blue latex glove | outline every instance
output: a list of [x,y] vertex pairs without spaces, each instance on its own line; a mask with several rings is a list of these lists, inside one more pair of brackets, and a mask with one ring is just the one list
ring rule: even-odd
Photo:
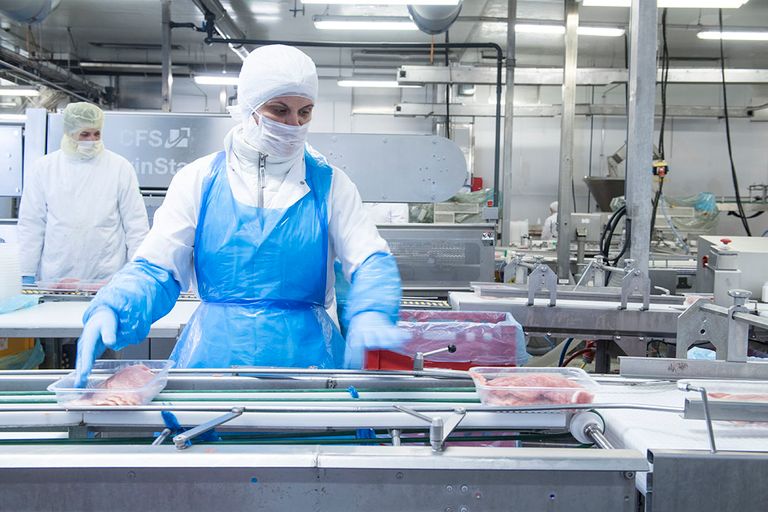
[[90,316],[86,322],[82,333],[77,344],[77,355],[75,381],[75,387],[85,387],[95,360],[102,355],[106,348],[113,348],[116,344],[118,323],[116,314],[109,307],[98,307]]
[[349,326],[345,356],[345,368],[352,369],[362,369],[366,349],[380,349],[395,350],[401,347],[403,343],[409,339],[408,334],[394,325],[389,316],[380,312],[371,311],[360,313],[352,318]]
[[26,276],[22,276],[22,285],[27,286],[31,286],[35,285],[36,281],[35,276],[24,275]]

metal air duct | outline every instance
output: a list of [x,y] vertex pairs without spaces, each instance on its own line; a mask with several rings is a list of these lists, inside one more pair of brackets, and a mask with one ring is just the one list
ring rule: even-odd
[[449,29],[449,28],[458,17],[462,6],[462,0],[455,6],[408,5],[408,9],[411,17],[414,22],[421,31],[431,35],[441,34]]
[[20,23],[28,24],[37,23],[45,19],[59,4],[61,0],[0,0],[0,14]]

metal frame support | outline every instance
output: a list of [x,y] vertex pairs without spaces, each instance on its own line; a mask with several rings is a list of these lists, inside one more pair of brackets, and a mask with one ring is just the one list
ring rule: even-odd
[[626,309],[629,297],[639,292],[643,299],[643,304],[641,310],[646,311],[649,309],[650,299],[650,281],[646,273],[644,274],[634,266],[634,261],[630,259],[625,260],[625,274],[621,282],[621,304],[618,309]]
[[551,270],[549,266],[543,263],[539,257],[528,278],[528,306],[533,306],[536,294],[543,289],[549,290],[549,306],[553,308],[556,304],[557,290],[557,275]]
[[749,327],[749,322],[737,314],[745,314],[749,312],[745,305],[751,294],[748,290],[729,290],[729,294],[733,299],[733,305],[728,308],[708,303],[706,300],[700,299],[688,308],[678,319],[676,357],[680,359],[687,359],[687,352],[691,345],[699,341],[707,341],[715,346],[717,359],[733,362],[747,362],[747,354]]
[[626,222],[630,245],[630,257],[637,263],[636,267],[644,276],[648,276],[648,269],[650,246],[650,226],[652,190],[652,161],[657,65],[656,57],[657,37],[657,0],[632,0],[630,16],[629,104],[628,109],[626,176],[626,193],[627,218]]
[[579,16],[577,0],[565,0],[565,48],[564,75],[562,93],[562,106],[558,192],[558,233],[557,256],[557,277],[570,283],[570,262],[571,218],[574,208],[571,191],[573,176],[574,127],[576,100],[576,82],[578,47],[578,37],[577,33]]
[[513,145],[513,121],[514,87],[514,78],[516,63],[515,57],[516,45],[516,35],[514,27],[516,23],[517,13],[517,0],[508,0],[507,39],[507,44],[505,65],[506,75],[506,88],[504,100],[505,107],[504,126],[503,159],[503,175],[500,184],[495,184],[496,190],[501,190],[501,222],[502,244],[506,246],[510,245],[509,221],[512,204]]
[[161,43],[162,81],[161,99],[162,97],[162,111],[169,112],[172,110],[172,86],[173,80],[172,73],[171,50],[172,52],[171,41],[172,28],[171,15],[171,0],[162,0],[161,5],[162,32]]
[[435,452],[442,452],[444,449],[444,443],[450,435],[466,416],[466,410],[462,408],[455,408],[452,416],[446,421],[440,416],[431,417],[404,406],[394,405],[395,409],[415,417],[421,419],[430,424],[430,431],[429,435],[431,448]]
[[242,408],[232,408],[231,411],[217,418],[211,420],[180,434],[174,436],[173,441],[178,450],[182,450],[188,448],[191,440],[213,429],[242,415],[245,410]]

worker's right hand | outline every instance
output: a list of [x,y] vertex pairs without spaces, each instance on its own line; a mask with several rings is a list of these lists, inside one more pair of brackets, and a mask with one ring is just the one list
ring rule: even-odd
[[99,307],[92,313],[84,326],[82,334],[77,343],[77,355],[75,379],[75,387],[85,387],[95,360],[102,355],[106,348],[112,348],[116,343],[118,320],[113,310],[107,307]]

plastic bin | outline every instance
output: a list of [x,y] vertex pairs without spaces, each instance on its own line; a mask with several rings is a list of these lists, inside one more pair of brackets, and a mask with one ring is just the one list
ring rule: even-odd
[[[79,405],[114,405],[98,403],[118,394],[131,400],[131,405],[143,405],[149,403],[166,385],[169,371],[174,363],[169,360],[99,360],[94,363],[94,370],[89,376],[86,388],[78,388],[74,386],[75,372],[70,373],[61,379],[48,386],[47,390],[55,393],[57,401],[60,405],[66,406]],[[99,388],[102,383],[122,369],[139,364],[148,367],[154,375],[152,380],[141,386],[128,388],[112,389]]]
[[497,406],[552,405],[558,404],[591,403],[600,386],[583,370],[575,368],[512,368],[474,367],[469,370],[482,404]]
[[365,369],[398,370],[413,369],[413,358],[417,352],[427,352],[445,347],[452,343],[458,349],[453,353],[444,352],[428,356],[425,361],[425,368],[446,368],[460,370],[466,370],[474,366],[514,366],[524,364],[529,357],[525,349],[525,337],[521,326],[510,314],[497,312],[436,311],[431,310],[404,310],[400,316],[399,327],[408,332],[411,337],[397,352],[388,350],[373,350],[366,353]]

